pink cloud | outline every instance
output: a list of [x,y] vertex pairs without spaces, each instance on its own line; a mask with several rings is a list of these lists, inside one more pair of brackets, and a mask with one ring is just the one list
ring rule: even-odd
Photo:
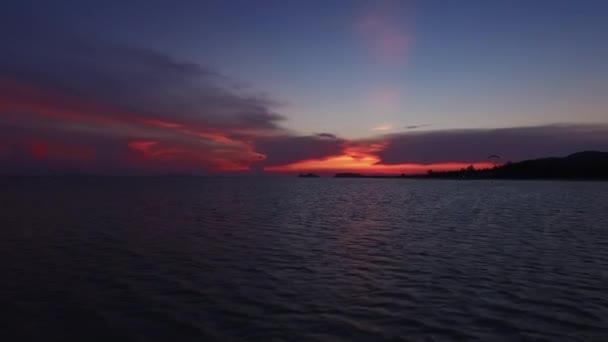
[[374,127],[370,130],[375,131],[388,131],[392,129],[393,127],[390,125],[383,125],[375,127]]

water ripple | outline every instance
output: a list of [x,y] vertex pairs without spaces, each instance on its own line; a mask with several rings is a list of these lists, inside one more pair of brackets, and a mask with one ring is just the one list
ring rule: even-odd
[[9,340],[83,340],[87,339],[148,341],[251,340],[325,341],[380,340],[465,340],[604,341],[608,333],[608,183],[576,182],[422,181],[365,179],[86,178],[0,179],[0,266],[3,275],[0,302]]

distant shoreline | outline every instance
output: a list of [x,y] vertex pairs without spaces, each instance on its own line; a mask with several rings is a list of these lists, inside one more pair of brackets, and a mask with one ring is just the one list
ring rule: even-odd
[[[270,174],[262,176],[256,175],[201,175],[185,176],[163,175],[65,175],[59,174],[37,175],[30,175],[22,174],[18,175],[12,174],[0,174],[0,180],[21,179],[83,179],[114,178],[118,179],[123,178],[136,179],[134,178],[149,179],[247,179],[251,180],[264,179],[294,179],[293,175],[285,175],[287,174],[275,175]],[[328,176],[313,177],[316,179],[393,179],[422,180],[420,181],[431,180],[458,181],[571,181],[582,182],[586,181],[593,182],[603,182],[608,181],[608,178],[466,178],[444,177],[429,177],[425,175],[408,175],[404,176],[392,175],[364,175],[357,177],[336,177],[328,175]]]
[[421,179],[484,180],[484,179],[499,180],[503,179],[524,180],[608,180],[608,152],[585,151],[558,158],[554,157],[529,160],[514,163],[508,162],[493,168],[475,169],[473,165],[454,171],[436,171],[430,170],[424,175],[367,175],[355,173],[336,173],[333,178],[396,178]]
[[[545,158],[529,160],[513,163],[507,162],[492,169],[475,169],[472,165],[467,168],[453,171],[436,171],[430,170],[425,174],[416,174],[386,175],[372,174],[368,175],[356,173],[337,173],[332,176],[324,174],[323,176],[313,173],[301,173],[296,177],[305,178],[362,178],[385,179],[415,179],[419,180],[432,179],[457,180],[537,180],[586,181],[608,181],[608,152],[586,151],[559,158]],[[143,174],[122,174],[64,173],[50,171],[36,174],[0,173],[0,179],[19,178],[80,178],[78,179],[104,177],[113,178],[117,177],[136,178],[168,178],[181,179],[204,178],[239,178],[256,179],[293,177],[293,174],[279,173],[217,173],[201,174],[191,173]]]
[[337,177],[331,176],[319,178],[335,178],[356,179],[360,178],[365,179],[393,179],[428,180],[462,181],[532,181],[608,181],[608,178],[467,178],[445,177],[429,177],[425,175],[388,176],[378,175],[367,175],[359,177]]

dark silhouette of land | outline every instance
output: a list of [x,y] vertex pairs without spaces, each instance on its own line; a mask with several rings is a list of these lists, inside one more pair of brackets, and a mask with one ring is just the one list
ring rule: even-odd
[[353,173],[337,173],[333,176],[336,178],[363,178],[370,177],[361,174]]
[[608,180],[608,152],[588,151],[576,153],[565,157],[556,157],[535,159],[512,163],[510,162],[493,168],[483,169],[475,169],[472,165],[466,168],[454,171],[444,171],[438,172],[430,170],[425,175],[408,175],[402,174],[398,176],[369,176],[353,173],[338,173],[333,177],[340,178],[408,178],[467,179],[551,179]]
[[447,178],[488,179],[603,179],[608,180],[608,153],[604,152],[590,151],[576,153],[565,157],[557,157],[528,160],[514,163],[507,162],[506,164],[490,169],[476,169],[472,166],[457,171],[443,172],[434,172],[430,170],[425,176],[428,178]]
[[311,173],[308,173],[304,174],[299,174],[298,177],[303,178],[316,178],[320,177],[319,175]]
[[336,173],[333,178],[411,178],[416,176],[408,176],[404,174],[398,175],[366,175],[355,173]]

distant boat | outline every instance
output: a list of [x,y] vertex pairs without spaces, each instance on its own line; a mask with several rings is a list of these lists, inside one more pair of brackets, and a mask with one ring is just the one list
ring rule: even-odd
[[299,176],[297,177],[304,178],[318,178],[321,176],[311,173],[308,173],[304,174],[299,174]]

